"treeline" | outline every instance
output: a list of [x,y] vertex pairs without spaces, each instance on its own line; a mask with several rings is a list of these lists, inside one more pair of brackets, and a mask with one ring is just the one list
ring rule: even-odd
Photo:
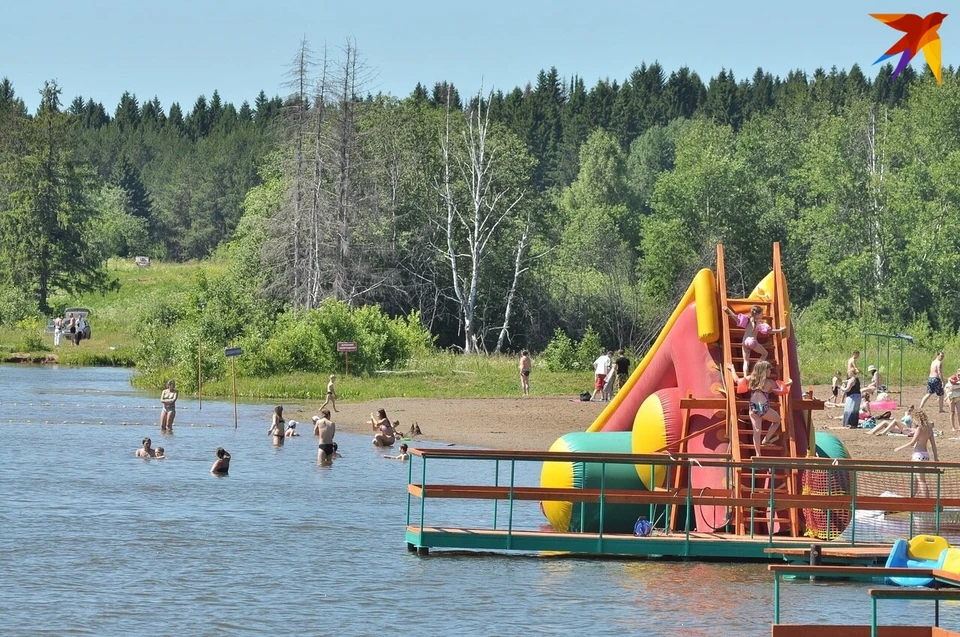
[[[774,76],[760,69],[748,80],[724,71],[706,81],[685,67],[668,73],[658,64],[642,65],[621,82],[603,80],[590,87],[551,68],[526,87],[463,96],[452,84],[419,85],[405,98],[370,94],[352,45],[337,59],[316,59],[303,42],[292,67],[295,90],[282,99],[261,96],[238,107],[201,96],[190,111],[125,94],[111,115],[102,105],[79,97],[63,108],[56,85],[47,85],[37,114],[29,114],[6,80],[0,88],[0,282],[32,293],[43,307],[51,290],[109,283],[97,265],[107,256],[141,254],[175,260],[202,258],[221,246],[235,263],[231,276],[278,311],[315,309],[331,296],[355,306],[377,302],[393,317],[416,313],[441,345],[483,351],[543,349],[558,329],[579,340],[591,325],[604,343],[642,345],[652,337],[697,268],[711,266],[716,242],[726,244],[730,294],[747,293],[770,267],[771,243],[782,242],[793,302],[819,320],[896,328],[916,323],[935,330],[956,333],[960,225],[954,222],[960,200],[960,95],[956,70],[944,69],[942,86],[908,67],[893,83],[889,65],[871,80],[857,67]],[[58,255],[65,241],[75,246],[67,261]],[[70,182],[75,185],[44,192],[44,184]],[[267,327],[249,322],[263,339]],[[88,263],[89,277],[76,275]]]

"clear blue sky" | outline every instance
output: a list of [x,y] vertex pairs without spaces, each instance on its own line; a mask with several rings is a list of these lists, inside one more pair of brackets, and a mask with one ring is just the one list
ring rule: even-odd
[[[898,32],[869,17],[868,13],[951,13],[953,3],[903,0],[777,2],[772,0],[741,2],[609,0],[485,0],[480,2],[428,1],[232,0],[228,2],[165,0],[147,3],[138,0],[34,1],[12,0],[4,5],[0,43],[0,76],[8,77],[33,111],[44,79],[57,79],[66,103],[79,94],[102,102],[111,114],[126,89],[142,101],[158,95],[165,109],[175,100],[187,111],[198,96],[218,89],[222,98],[238,106],[264,89],[268,95],[285,94],[284,75],[303,36],[320,52],[325,44],[334,52],[352,37],[375,76],[368,89],[405,97],[419,81],[429,87],[441,80],[453,81],[463,96],[490,87],[508,90],[534,81],[539,70],[555,65],[563,78],[580,74],[590,88],[600,77],[621,80],[643,62],[659,61],[668,72],[686,64],[706,80],[724,67],[733,70],[739,80],[760,66],[782,77],[791,69],[860,65],[868,76],[875,75],[874,60],[898,39]],[[960,63],[960,7],[941,26],[943,66]],[[919,72],[926,63],[919,54],[912,63]]]

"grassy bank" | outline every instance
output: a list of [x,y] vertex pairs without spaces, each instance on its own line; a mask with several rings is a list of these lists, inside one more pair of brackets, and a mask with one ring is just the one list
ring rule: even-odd
[[[134,366],[136,346],[136,322],[144,309],[158,300],[183,293],[184,283],[193,280],[202,269],[209,273],[221,272],[226,265],[216,261],[181,264],[156,263],[148,268],[139,268],[130,260],[111,260],[108,272],[120,282],[120,289],[103,294],[89,293],[71,297],[59,295],[50,300],[57,307],[89,307],[93,338],[76,346],[64,340],[60,348],[53,348],[52,335],[44,332],[45,321],[27,321],[11,329],[0,330],[0,361],[55,362],[66,365]],[[410,362],[401,369],[386,371],[367,377],[340,377],[337,392],[346,400],[372,400],[389,397],[468,398],[516,396],[520,395],[516,356],[477,357],[438,352],[430,356]],[[853,348],[865,350],[860,367],[865,370],[868,364],[879,364],[888,385],[898,383],[901,368],[900,350],[895,340],[890,347],[889,368],[885,343],[878,349],[874,338],[865,349],[862,336],[852,329],[848,338],[831,340],[829,346],[804,341],[802,334],[816,334],[799,328],[800,340],[798,353],[803,385],[829,383],[834,370],[842,369]],[[326,374],[290,374],[265,378],[237,378],[238,394],[251,398],[323,399],[327,378]],[[945,371],[951,372],[960,366],[960,344],[951,341],[939,342],[928,336],[904,347],[902,366],[904,385],[918,385],[925,381],[934,351],[942,346],[946,350]],[[531,386],[533,395],[576,395],[593,387],[589,372],[549,372],[535,356]],[[232,379],[228,376],[219,380],[203,379],[203,395],[232,395]]]

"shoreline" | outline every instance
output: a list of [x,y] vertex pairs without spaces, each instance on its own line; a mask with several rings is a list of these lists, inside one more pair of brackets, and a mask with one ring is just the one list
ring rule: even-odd
[[[400,420],[400,431],[407,431],[414,422],[419,425],[422,435],[408,442],[412,447],[420,440],[473,448],[545,451],[561,436],[567,433],[585,431],[606,406],[603,402],[580,403],[560,396],[517,398],[442,399],[398,398],[337,404],[340,412],[331,414],[340,431],[373,436],[372,430],[364,424],[372,412],[383,407],[391,420]],[[833,434],[842,441],[853,458],[897,460],[910,461],[909,449],[895,454],[894,449],[908,440],[904,435],[873,436],[868,429],[844,429],[840,423],[841,407],[828,407],[812,414],[816,431]],[[960,432],[951,432],[949,413],[939,413],[935,396],[925,406],[936,430],[939,459],[945,462],[960,462]],[[918,405],[925,392],[923,386],[904,386],[903,399],[893,413],[896,418],[902,416],[906,405]],[[312,433],[311,415],[318,412],[307,409],[306,401],[298,401],[304,406],[290,411],[288,417],[303,423],[302,436]],[[829,385],[814,385],[814,396],[821,400],[830,396]],[[317,409],[323,401],[318,399],[312,409]]]

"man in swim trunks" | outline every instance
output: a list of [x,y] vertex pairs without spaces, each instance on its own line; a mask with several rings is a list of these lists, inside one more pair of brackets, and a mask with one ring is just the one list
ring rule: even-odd
[[532,365],[532,361],[527,349],[521,351],[521,357],[519,367],[520,373],[522,396],[529,396],[529,379]]
[[322,418],[314,417],[315,428],[314,431],[315,435],[319,435],[320,439],[318,450],[318,464],[327,464],[331,463],[336,454],[337,447],[334,438],[336,431],[336,425],[330,419],[330,411],[325,409],[321,412]]
[[144,438],[142,441],[142,448],[137,450],[135,456],[139,458],[151,458],[156,457],[156,451],[151,447],[152,443],[151,438]]
[[921,411],[931,395],[936,394],[939,398],[939,413],[944,413],[944,391],[942,371],[942,363],[944,356],[943,351],[938,351],[933,361],[931,362],[929,376],[927,380],[926,393],[918,406]]

